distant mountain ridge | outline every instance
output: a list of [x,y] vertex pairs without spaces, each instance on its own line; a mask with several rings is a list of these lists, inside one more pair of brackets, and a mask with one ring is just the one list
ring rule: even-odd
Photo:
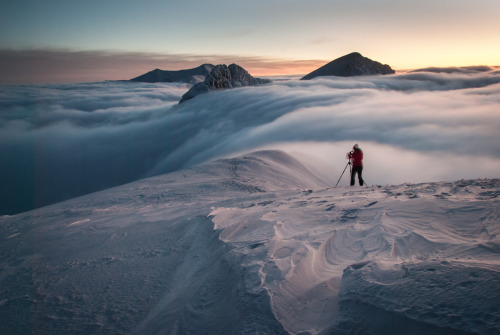
[[225,89],[248,86],[253,86],[267,83],[271,80],[256,78],[252,76],[242,67],[236,64],[232,64],[228,66],[223,64],[214,67],[208,76],[207,75],[204,81],[195,85],[187,92],[183,95],[179,103],[182,103],[193,98],[197,95],[211,91]]
[[156,69],[134,78],[129,81],[154,83],[155,82],[176,82],[193,83],[197,83],[202,82],[215,66],[212,64],[203,64],[195,68],[173,71]]
[[[161,82],[179,82],[195,84],[204,84],[197,87],[193,87],[181,100],[181,102],[188,100],[196,95],[210,90],[244,86],[252,86],[270,81],[252,77],[245,69],[235,64],[232,64],[228,66],[224,65],[203,64],[195,68],[174,71],[166,70],[156,69],[134,78],[129,81],[150,83]],[[392,74],[396,72],[388,65],[379,63],[363,56],[359,52],[354,52],[336,59],[304,76],[301,80],[305,80],[312,79],[319,76],[341,76],[343,77],[382,74]],[[213,70],[219,67],[213,74],[211,79],[208,78]]]
[[379,63],[361,55],[358,51],[353,53],[340,57],[325,65],[313,71],[300,79],[303,80],[308,80],[320,76],[340,76],[345,77],[367,75],[383,74],[381,75],[396,73],[389,65]]
[[449,74],[456,73],[470,74],[472,73],[487,72],[492,71],[495,69],[493,67],[487,66],[465,66],[463,67],[430,67],[412,70],[413,71],[409,71],[413,73],[420,72],[447,73]]

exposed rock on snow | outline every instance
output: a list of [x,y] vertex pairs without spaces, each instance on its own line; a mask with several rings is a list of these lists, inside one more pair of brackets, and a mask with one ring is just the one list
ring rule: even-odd
[[0,334],[42,333],[69,334],[357,334],[500,334],[500,179],[470,180],[388,186],[330,188],[300,161],[283,152],[261,151],[139,181],[17,215],[0,217]]
[[131,81],[152,83],[157,82],[175,82],[194,83],[198,83],[204,81],[206,77],[215,66],[211,64],[203,64],[196,68],[174,71],[156,69],[139,76],[135,78],[131,79]]
[[200,94],[215,90],[226,89],[247,86],[253,86],[270,82],[269,80],[252,77],[245,69],[235,64],[227,66],[223,64],[215,66],[203,82],[199,83],[194,86],[186,93],[182,97],[179,103],[181,103],[191,99]]
[[303,77],[302,80],[312,79],[319,76],[340,76],[344,77],[366,75],[374,75],[381,74],[383,75],[396,73],[389,65],[384,65],[361,55],[360,53],[355,52],[336,59],[312,72]]

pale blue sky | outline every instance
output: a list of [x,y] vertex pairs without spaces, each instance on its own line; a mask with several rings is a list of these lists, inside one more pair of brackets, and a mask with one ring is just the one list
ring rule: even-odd
[[331,60],[353,51],[400,69],[433,66],[500,65],[500,19],[500,2],[496,0],[467,1],[463,0],[385,0],[381,1],[367,0],[255,0],[251,1],[219,0],[206,1],[196,0],[171,1],[147,0],[0,0],[0,49],[54,49],[70,51],[96,51],[135,52],[165,55],[188,55],[197,57],[208,55],[256,57],[278,60]]

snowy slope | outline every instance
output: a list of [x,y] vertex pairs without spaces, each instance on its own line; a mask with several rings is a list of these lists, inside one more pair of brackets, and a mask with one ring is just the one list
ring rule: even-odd
[[500,235],[499,208],[500,180],[492,179],[364,187],[330,187],[290,154],[278,151],[261,151],[147,179],[17,215],[0,217],[0,334],[250,334],[500,334]]

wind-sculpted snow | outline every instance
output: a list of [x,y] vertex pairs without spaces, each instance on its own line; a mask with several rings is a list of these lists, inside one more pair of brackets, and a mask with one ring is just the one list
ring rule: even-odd
[[330,185],[334,185],[345,165],[345,154],[355,142],[360,144],[366,155],[366,177],[369,182],[381,184],[451,180],[466,178],[498,177],[500,169],[500,132],[500,74],[493,70],[462,73],[415,72],[395,75],[348,78],[317,78],[310,81],[279,80],[261,87],[245,87],[203,94],[185,104],[176,105],[182,95],[190,88],[186,85],[120,82],[27,86],[1,86],[0,94],[0,214],[12,214],[139,179],[192,166],[218,158],[265,148],[299,151],[316,157],[309,159],[323,175],[328,175]]
[[477,182],[425,184],[425,189],[415,185],[373,189],[305,191],[278,203],[276,201],[265,208],[255,207],[240,209],[218,209],[214,212],[216,227],[231,222],[236,222],[222,231],[221,238],[228,243],[234,240],[223,232],[232,230],[242,217],[246,229],[251,231],[253,227],[248,217],[254,217],[254,226],[262,227],[262,219],[273,223],[275,235],[261,242],[268,250],[269,260],[263,264],[260,271],[263,284],[269,290],[274,313],[290,333],[350,334],[354,333],[415,334],[428,333],[441,334],[473,332],[483,334],[499,332],[500,313],[495,312],[499,306],[500,271],[498,233],[500,228],[496,222],[498,201],[478,203],[482,188],[494,184]]
[[307,166],[308,162],[280,151],[260,151],[146,179],[17,215],[0,217],[0,333],[5,334],[51,333],[56,334],[334,334],[372,333],[397,334],[494,334],[500,332],[500,226],[499,209],[500,179],[483,179],[387,186],[331,188]]
[[[395,334],[399,333],[410,334],[497,334],[500,330],[498,324],[499,318],[497,314],[499,293],[493,292],[500,287],[500,278],[497,270],[491,270],[487,267],[457,262],[439,261],[434,260],[416,263],[400,264],[389,267],[373,262],[353,265],[344,271],[341,287],[340,322],[325,333],[363,333],[367,328],[373,333]],[[485,319],[492,320],[496,323],[484,322]]]

